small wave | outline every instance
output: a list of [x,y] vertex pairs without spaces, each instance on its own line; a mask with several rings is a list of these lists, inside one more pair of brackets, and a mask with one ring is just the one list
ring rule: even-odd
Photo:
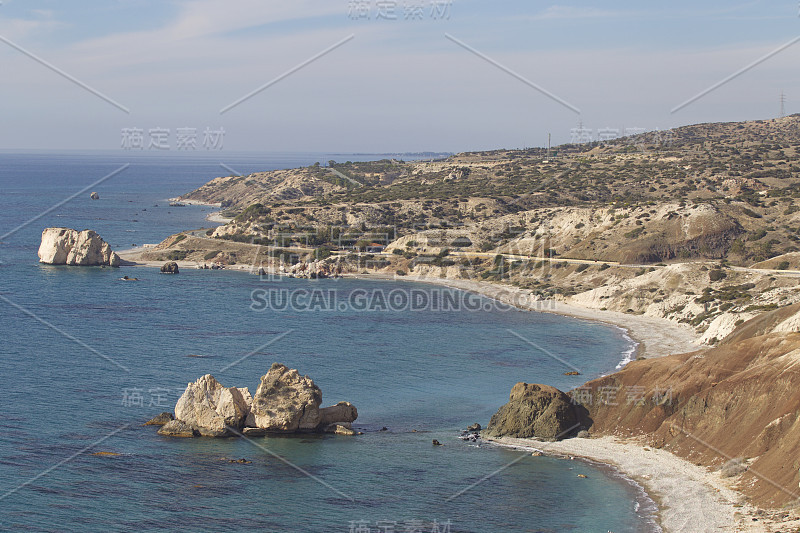
[[621,369],[634,360],[634,356],[638,349],[639,343],[629,336],[627,330],[618,326],[614,326],[620,330],[624,339],[630,344],[630,348],[623,353],[623,357],[621,361],[616,365],[616,371]]

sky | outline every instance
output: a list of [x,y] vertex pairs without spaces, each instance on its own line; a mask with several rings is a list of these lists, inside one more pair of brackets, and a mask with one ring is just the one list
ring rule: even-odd
[[774,118],[781,115],[780,95],[785,94],[785,113],[800,112],[800,5],[797,0],[636,2],[619,0],[566,2],[459,0],[141,0],[1,0],[0,11],[0,150],[240,151],[358,153],[480,150],[545,146],[551,134],[553,144],[600,138],[698,123]]

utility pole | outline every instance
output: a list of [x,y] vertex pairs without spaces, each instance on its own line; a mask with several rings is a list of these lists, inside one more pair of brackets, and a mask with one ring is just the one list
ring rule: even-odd
[[547,157],[548,161],[550,159],[551,147],[551,135],[552,134],[548,133],[548,142]]
[[785,107],[786,97],[783,91],[781,91],[780,98],[780,115],[782,119],[786,116],[785,113]]

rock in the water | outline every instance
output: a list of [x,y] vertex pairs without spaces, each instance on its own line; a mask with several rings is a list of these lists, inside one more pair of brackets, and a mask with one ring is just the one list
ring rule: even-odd
[[67,228],[47,228],[43,231],[40,247],[38,251],[40,262],[48,264],[61,265],[100,266],[105,265],[115,267],[120,265],[121,259],[96,232],[89,230],[79,231]]
[[325,433],[331,433],[341,435],[352,436],[358,433],[354,430],[353,430],[349,423],[341,423],[337,424],[331,424],[325,427],[324,430]]
[[239,429],[242,425],[248,412],[248,407],[241,391],[235,387],[227,388],[222,385],[211,375],[207,374],[193,383],[189,383],[183,394],[176,404],[175,411],[176,418],[194,428],[203,436],[225,436],[230,434],[228,427]]
[[511,390],[509,402],[500,408],[492,417],[486,430],[486,434],[491,437],[505,436],[523,438],[561,439],[577,432],[581,407],[574,405],[567,394],[551,386],[522,383],[517,383]]
[[167,412],[163,412],[158,415],[144,424],[145,425],[155,425],[162,426],[175,419],[172,413]]
[[358,416],[357,408],[349,402],[339,402],[336,405],[320,409],[320,426],[327,426],[331,424],[344,423],[348,424],[356,420]]
[[169,262],[162,265],[161,270],[160,268],[161,273],[170,274],[179,274],[179,268],[177,262]]
[[175,422],[181,422],[182,426],[161,419],[171,418],[170,413],[163,413],[148,423],[154,425],[162,421],[169,427],[163,434],[182,433],[178,436],[190,436],[185,428],[192,430],[194,435],[218,437],[244,434],[248,437],[264,436],[269,433],[318,432],[329,432],[344,435],[361,434],[351,429],[350,425],[358,416],[356,408],[348,402],[341,402],[333,406],[319,409],[322,399],[321,391],[308,376],[300,376],[298,372],[276,362],[263,377],[255,395],[251,396],[248,388],[225,387],[209,374],[188,385],[175,407]]
[[179,420],[172,420],[164,425],[158,430],[158,434],[164,436],[189,438],[197,435],[196,431],[189,425]]
[[266,436],[269,432],[265,429],[252,427],[246,427],[242,429],[242,434],[247,437],[262,437]]
[[90,195],[90,199],[95,200],[99,200],[100,198],[99,194],[98,193],[93,191]]
[[245,406],[246,404],[246,409],[248,413],[251,409],[253,399],[248,387],[237,387],[237,388],[242,396]]
[[476,423],[473,424],[467,427],[467,431],[472,432],[476,432],[481,431],[482,428],[480,424],[476,422]]
[[251,409],[246,421],[246,426],[261,428],[277,432],[293,432],[301,430],[315,430],[321,422],[319,406],[322,401],[321,391],[308,376],[300,376],[297,370],[291,369],[279,363],[274,363],[267,374],[263,376],[254,396]]

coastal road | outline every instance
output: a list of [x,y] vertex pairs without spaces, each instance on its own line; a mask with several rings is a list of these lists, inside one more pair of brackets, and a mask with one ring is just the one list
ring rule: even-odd
[[333,168],[327,168],[327,170],[328,170],[339,177],[348,181],[358,187],[364,186],[363,185],[363,184],[353,179],[339,171]]
[[[515,254],[502,254],[487,252],[476,252],[450,251],[448,256],[469,259],[492,259],[499,255],[510,261],[540,261],[545,260],[557,263],[594,265],[607,264],[614,267],[639,269],[646,268],[664,269],[665,265],[643,264],[622,264],[616,261],[611,261],[596,259],[580,259],[555,257],[551,258],[544,258],[537,256],[530,256]],[[730,270],[764,275],[768,274],[785,277],[800,277],[800,271],[794,270],[761,269],[748,267],[728,266]],[[204,230],[191,230],[184,233],[193,237],[210,241],[219,241],[206,235]],[[292,252],[309,253],[314,251],[315,247],[307,247],[296,246],[292,247],[280,247],[283,249]],[[332,250],[332,256],[339,256],[353,253],[353,250]],[[372,255],[387,257],[395,257],[392,253],[383,251]],[[242,243],[237,243],[246,246],[264,247],[260,245]]]

